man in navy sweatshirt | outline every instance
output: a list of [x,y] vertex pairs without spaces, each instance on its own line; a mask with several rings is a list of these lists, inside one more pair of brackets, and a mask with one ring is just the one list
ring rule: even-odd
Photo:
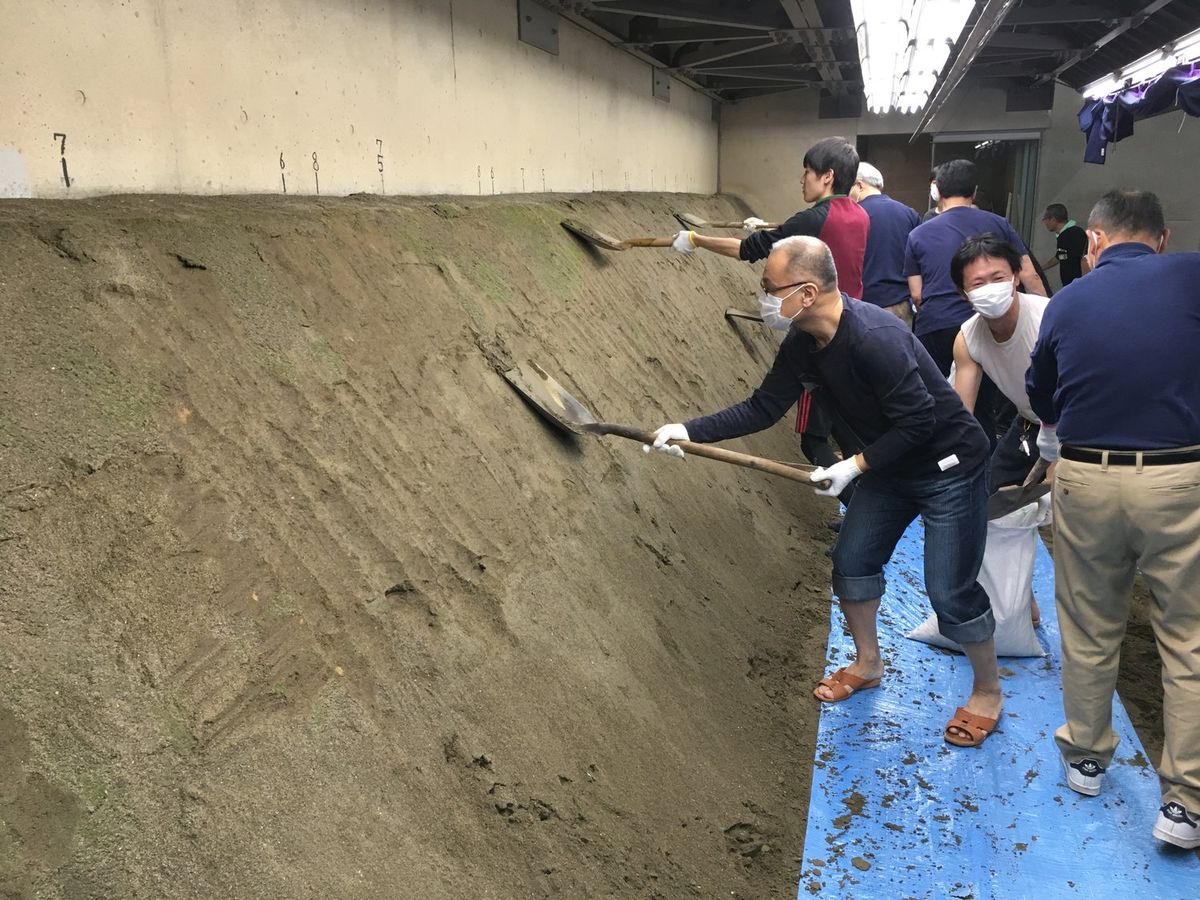
[[1112,700],[1135,574],[1138,570],[1155,596],[1148,609],[1162,663],[1164,743],[1159,769],[1163,803],[1152,833],[1160,840],[1189,850],[1200,846],[1200,378],[1197,374],[1197,348],[1200,344],[1200,252],[1163,254],[1169,236],[1159,198],[1146,191],[1111,191],[1097,202],[1086,225],[1094,271],[1064,287],[1047,306],[1026,377],[1029,401],[1043,425],[1037,441],[1045,459],[1058,461],[1054,480],[1055,574],[1062,647],[1062,682],[1066,723],[1055,732],[1069,786],[1084,795],[1097,795],[1118,743],[1112,727]]
[[863,292],[861,298],[894,314],[911,328],[913,324],[913,314],[908,283],[904,273],[905,250],[908,236],[921,220],[915,210],[883,193],[885,180],[879,169],[867,162],[860,162],[856,180],[849,194],[868,215],[870,223],[864,259]]
[[839,702],[857,691],[877,687],[884,672],[876,631],[877,612],[885,587],[883,568],[905,530],[919,514],[925,519],[925,583],[942,634],[962,645],[975,679],[971,695],[946,726],[945,741],[960,746],[977,746],[994,730],[1002,705],[993,637],[995,623],[988,596],[977,580],[986,539],[986,437],[915,336],[894,316],[869,303],[854,300],[840,292],[830,249],[813,237],[792,237],[775,244],[764,271],[760,301],[765,320],[779,318],[791,323],[771,370],[749,399],[714,414],[658,428],[653,447],[681,457],[672,440],[716,442],[763,430],[778,420],[811,384],[820,387],[835,410],[866,444],[862,452],[812,474],[813,482],[831,481],[829,488],[817,492],[834,497],[854,480],[857,486],[833,553],[833,586],[856,645],[856,661],[824,678],[813,693],[822,702]]

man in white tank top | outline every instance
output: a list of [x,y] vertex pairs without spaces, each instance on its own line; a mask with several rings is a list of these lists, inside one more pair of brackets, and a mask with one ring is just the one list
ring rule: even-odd
[[951,278],[976,313],[963,324],[953,346],[955,368],[954,387],[967,409],[973,411],[982,377],[985,373],[1017,408],[1018,414],[992,454],[988,490],[1022,483],[1039,457],[1036,441],[1040,423],[1030,405],[1024,380],[1048,298],[1016,291],[1016,277],[1020,269],[1022,251],[997,235],[987,234],[967,239],[951,262]]

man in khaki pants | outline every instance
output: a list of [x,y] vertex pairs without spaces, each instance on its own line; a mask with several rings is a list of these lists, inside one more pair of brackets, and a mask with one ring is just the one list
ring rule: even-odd
[[1195,367],[1200,339],[1200,253],[1163,254],[1169,237],[1158,197],[1145,191],[1112,191],[1092,209],[1087,228],[1092,272],[1062,289],[1046,308],[1027,378],[1029,401],[1044,425],[1037,441],[1045,459],[1058,460],[1054,496],[1056,597],[1061,631],[1065,723],[1055,734],[1070,788],[1085,795],[1097,795],[1118,741],[1111,725],[1112,701],[1135,571],[1139,569],[1155,597],[1149,611],[1162,662],[1165,743],[1159,770],[1163,803],[1151,833],[1160,840],[1187,849],[1200,847],[1200,378]]

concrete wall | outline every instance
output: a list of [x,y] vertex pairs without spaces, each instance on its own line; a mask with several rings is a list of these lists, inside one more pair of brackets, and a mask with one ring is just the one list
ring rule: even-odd
[[[1076,92],[1061,85],[1057,87],[1051,125],[1043,135],[1038,193],[1039,211],[1052,202],[1062,202],[1082,225],[1094,203],[1104,193],[1115,188],[1135,188],[1154,191],[1162,201],[1172,235],[1168,250],[1200,251],[1200,172],[1195,161],[1200,157],[1200,120],[1174,112],[1136,123],[1134,136],[1109,147],[1105,165],[1084,164],[1084,134],[1079,130],[1077,115],[1083,101]],[[1054,248],[1053,237],[1039,227],[1033,249],[1043,260]]]
[[[738,194],[759,215],[770,220],[786,216],[805,206],[801,197],[801,160],[807,147],[825,136],[840,135],[853,143],[859,135],[912,134],[920,117],[914,116],[868,114],[858,118],[818,119],[818,100],[816,91],[795,91],[742,101],[721,107],[720,191]],[[955,95],[934,123],[935,132],[1036,131],[1050,126],[1050,112],[1004,113],[1005,96],[1003,91],[971,87]],[[912,166],[928,173],[930,158],[928,141],[918,141],[911,145]]]
[[[1100,166],[1083,163],[1084,140],[1076,119],[1082,100],[1076,91],[1059,84],[1051,111],[1005,113],[1003,91],[969,88],[956,95],[931,129],[941,134],[992,132],[1034,132],[1042,134],[1036,207],[1038,215],[1049,202],[1062,202],[1082,221],[1099,195],[1116,187],[1136,187],[1155,191],[1162,198],[1172,231],[1171,250],[1200,250],[1200,214],[1195,199],[1200,196],[1200,120],[1189,118],[1181,123],[1181,112],[1137,123],[1133,137],[1110,147],[1107,164]],[[744,101],[721,108],[720,190],[740,195],[756,214],[772,220],[802,209],[800,161],[806,148],[820,138],[839,134],[853,142],[859,135],[912,134],[917,118],[894,115],[841,119],[818,119],[816,91],[800,91]],[[918,141],[910,146],[906,167],[928,174],[929,143]],[[1053,252],[1053,238],[1039,224],[1034,227],[1033,252],[1043,259]],[[897,164],[891,156],[883,173]]]
[[[718,135],[708,98],[674,81],[669,104],[651,97],[651,68],[578,27],[560,20],[560,55],[553,56],[517,40],[517,0],[74,0],[0,0],[0,196],[68,196],[112,192],[281,192],[341,194],[354,192],[491,194],[529,191],[646,190],[715,191]],[[72,185],[64,184],[63,159]]]

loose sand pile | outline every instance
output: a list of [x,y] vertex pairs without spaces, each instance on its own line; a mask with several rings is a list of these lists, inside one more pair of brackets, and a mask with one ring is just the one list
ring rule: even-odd
[[[725,323],[725,306],[751,306],[756,270],[706,253],[684,259],[669,251],[589,252],[557,226],[566,215],[622,236],[673,232],[672,208],[718,219],[743,213],[725,198],[596,195],[585,199],[383,200],[120,198],[74,203],[6,202],[0,215],[0,896],[25,897],[794,897],[817,712],[809,690],[821,673],[828,617],[827,504],[800,486],[702,460],[647,459],[630,441],[562,438],[534,415],[493,370],[504,359],[535,359],[604,418],[652,427],[726,405],[756,386],[775,343],[754,323]],[[1144,732],[1159,727],[1145,630],[1133,629],[1127,650],[1143,705],[1131,711]],[[797,457],[787,423],[734,445],[777,458]]]
[[[0,896],[791,897],[801,848],[816,711],[808,689],[824,666],[829,505],[800,486],[712,462],[645,457],[631,441],[562,438],[539,420],[492,368],[496,359],[533,358],[605,418],[653,427],[740,400],[758,383],[775,343],[753,323],[726,324],[726,305],[751,306],[757,271],[728,259],[649,250],[593,254],[557,226],[568,215],[620,235],[673,232],[672,208],[716,218],[743,214],[724,198],[600,195],[586,199],[464,201],[124,198],[68,203],[10,202],[0,208]],[[794,460],[796,440],[785,423],[736,448]]]

